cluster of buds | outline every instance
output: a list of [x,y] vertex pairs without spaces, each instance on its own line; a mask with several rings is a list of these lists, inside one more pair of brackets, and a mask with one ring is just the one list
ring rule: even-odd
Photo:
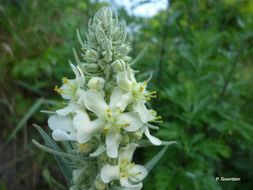
[[63,85],[60,87],[55,86],[55,91],[59,93],[66,102],[66,107],[55,111],[55,114],[51,115],[48,120],[48,124],[52,131],[52,136],[55,141],[68,141],[71,145],[72,151],[85,157],[92,158],[85,164],[82,162],[75,163],[73,167],[73,176],[71,189],[96,189],[100,190],[109,189],[122,189],[137,190],[143,187],[142,181],[146,176],[148,172],[146,167],[134,163],[132,158],[135,150],[140,146],[140,141],[146,137],[151,145],[160,145],[164,143],[150,133],[150,129],[159,129],[151,123],[162,121],[153,109],[147,109],[146,102],[155,97],[156,93],[147,91],[148,80],[143,82],[137,82],[135,78],[135,72],[130,66],[131,57],[128,54],[131,48],[127,40],[127,34],[124,26],[118,21],[117,16],[108,8],[102,8],[89,23],[88,30],[86,37],[87,41],[83,42],[78,31],[77,33],[82,49],[82,59],[80,59],[74,51],[77,63],[76,65],[69,63],[75,75],[74,79],[63,78]]

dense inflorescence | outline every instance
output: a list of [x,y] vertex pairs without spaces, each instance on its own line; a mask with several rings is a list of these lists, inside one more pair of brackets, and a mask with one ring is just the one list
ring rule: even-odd
[[74,49],[74,54],[77,64],[69,63],[75,75],[74,79],[63,78],[63,83],[61,87],[55,87],[55,91],[59,93],[66,102],[67,106],[56,111],[48,120],[49,127],[53,130],[52,136],[55,141],[69,141],[71,148],[70,152],[81,155],[81,160],[72,160],[73,176],[71,189],[142,189],[142,181],[146,176],[148,172],[147,168],[141,165],[135,164],[132,159],[135,149],[140,146],[144,135],[148,138],[150,144],[155,145],[167,144],[166,143],[151,135],[149,129],[159,129],[150,123],[155,122],[159,122],[161,118],[157,115],[155,111],[146,107],[146,102],[152,98],[156,97],[156,93],[147,90],[148,80],[141,82],[137,82],[135,78],[136,72],[130,67],[132,59],[128,54],[132,48],[127,40],[127,34],[124,25],[119,22],[116,14],[113,13],[110,8],[102,8],[89,23],[87,34],[85,43],[77,30],[77,35],[82,49],[81,60]]

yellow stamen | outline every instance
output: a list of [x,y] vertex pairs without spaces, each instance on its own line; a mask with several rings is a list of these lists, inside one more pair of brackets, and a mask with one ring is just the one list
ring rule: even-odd
[[161,116],[157,116],[152,120],[154,121],[152,122],[163,123],[162,118]]
[[69,82],[67,78],[65,77],[63,77],[62,80],[64,84],[67,84]]
[[125,124],[119,124],[113,125],[116,127],[129,127],[131,125],[127,123]]
[[139,92],[143,92],[144,91],[144,87],[142,86],[139,87]]
[[61,89],[56,85],[54,88],[54,92],[55,91],[60,94],[64,91]]
[[107,109],[106,111],[107,113],[107,117],[111,118],[112,117],[112,113],[111,109]]
[[161,116],[157,116],[157,117],[154,118],[156,119],[162,119],[162,117]]
[[105,128],[103,129],[105,134],[106,133],[109,131],[109,128]]

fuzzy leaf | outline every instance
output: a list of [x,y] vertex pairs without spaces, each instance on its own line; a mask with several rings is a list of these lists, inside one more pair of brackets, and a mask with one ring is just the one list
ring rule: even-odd
[[[140,142],[139,140],[137,144],[139,145],[139,147],[153,146],[157,146],[153,144],[148,140],[140,140]],[[163,146],[161,145],[167,146],[178,143],[175,141],[162,141],[162,144],[158,146]]]
[[148,171],[149,172],[157,163],[162,157],[165,153],[168,147],[169,146],[165,146],[161,151],[150,160],[145,164],[145,166]]
[[32,139],[33,144],[39,148],[49,153],[53,154],[57,156],[62,157],[73,159],[86,159],[84,158],[83,158],[77,155],[73,154],[71,154],[60,151],[55,150],[47,147],[37,142],[36,140]]
[[[72,177],[72,170],[67,161],[67,160],[62,157],[54,155],[55,158],[64,176],[69,184]],[[45,151],[47,148],[48,147],[50,147],[51,150],[52,148],[54,152],[62,152],[61,148],[53,141],[41,127],[35,124],[34,125],[41,135],[45,142],[46,146],[48,146],[44,148]],[[33,140],[33,143],[37,142]],[[44,145],[40,145],[42,146]],[[39,147],[41,148],[43,147]],[[51,153],[53,153],[52,151]]]

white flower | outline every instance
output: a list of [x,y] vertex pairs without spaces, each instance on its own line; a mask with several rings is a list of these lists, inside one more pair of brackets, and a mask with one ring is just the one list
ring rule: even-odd
[[86,108],[94,113],[98,118],[92,121],[87,120],[87,118],[82,116],[81,114],[77,114],[74,118],[73,122],[76,127],[80,129],[77,134],[77,138],[80,143],[84,143],[88,141],[93,137],[102,133],[105,135],[107,150],[107,155],[112,158],[117,158],[118,152],[118,148],[121,141],[122,140],[121,131],[123,129],[128,132],[133,132],[139,130],[143,125],[137,113],[133,112],[122,113],[116,105],[120,100],[120,98],[117,90],[113,90],[110,100],[109,105],[107,104],[102,95],[98,92],[94,90],[87,90],[84,96],[84,101]]
[[135,144],[129,144],[127,147],[120,149],[118,160],[118,164],[114,166],[109,164],[106,164],[101,170],[101,178],[103,182],[108,183],[114,180],[119,180],[120,184],[123,188],[124,189],[128,189],[137,190],[141,189],[143,185],[142,185],[141,181],[146,177],[148,173],[146,168],[143,166],[134,164],[132,161],[133,154],[137,145]]
[[119,96],[121,96],[122,102],[121,102],[117,104],[120,108],[124,109],[128,104],[132,103],[132,107],[134,111],[138,113],[141,119],[144,124],[142,128],[139,131],[141,135],[144,133],[153,145],[161,145],[162,143],[159,139],[155,137],[150,134],[149,127],[153,127],[152,125],[148,124],[148,122],[153,121],[155,121],[161,117],[157,116],[155,111],[147,109],[145,105],[146,100],[150,99],[151,97],[155,97],[155,93],[151,91],[151,93],[146,90],[147,82],[137,82],[134,77],[131,71],[125,71],[117,74],[117,82],[119,86],[117,89]]
[[49,127],[53,130],[52,135],[53,139],[56,141],[75,141],[77,140],[76,135],[76,131],[72,123],[72,118],[69,116],[65,116],[53,115],[49,117],[48,122]]
[[132,71],[125,71],[117,74],[116,79],[117,79],[117,83],[119,86],[118,93],[121,94],[122,100],[121,105],[117,105],[122,109],[126,109],[125,108],[128,104],[132,104],[132,106],[133,110],[137,112],[140,116],[141,120],[145,123],[154,120],[156,116],[154,111],[152,110],[148,110],[145,105],[146,100],[148,100],[153,97],[155,97],[156,92],[148,92],[146,89],[147,83],[146,81],[142,82],[137,82],[134,77]]
[[56,141],[77,141],[77,132],[79,129],[75,126],[73,124],[73,119],[69,114],[69,113],[73,113],[82,114],[83,118],[85,115],[88,119],[89,118],[88,114],[84,111],[79,109],[74,110],[74,108],[78,108],[76,106],[76,104],[70,104],[70,105],[63,109],[55,111],[60,114],[53,115],[49,117],[48,122],[49,127],[53,130],[52,135],[53,139]]
[[76,78],[74,79],[68,79],[65,77],[61,80],[63,80],[63,84],[60,88],[56,86],[54,90],[60,94],[61,94],[62,97],[67,100],[70,100],[81,103],[82,99],[81,100],[83,93],[84,95],[84,90],[81,88],[84,86],[85,82],[85,78],[82,71],[78,66],[73,66],[75,65],[71,64],[70,65],[72,69],[75,74]]
[[70,101],[67,106],[61,109],[57,110],[56,109],[56,113],[60,116],[66,116],[70,114],[70,113],[74,113],[77,111],[75,110],[80,110],[85,109],[85,107],[78,104],[72,101]]
[[144,133],[145,133],[146,137],[148,138],[151,143],[158,146],[162,144],[162,141],[156,137],[150,134],[149,128],[156,128],[154,129],[158,128],[154,126],[149,124],[145,124],[140,130],[141,134]]

